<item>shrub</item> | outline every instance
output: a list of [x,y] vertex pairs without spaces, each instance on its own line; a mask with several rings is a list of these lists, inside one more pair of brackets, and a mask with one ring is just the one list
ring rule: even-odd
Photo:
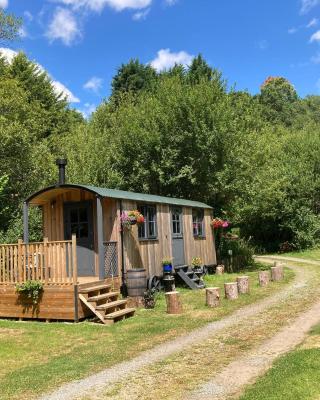
[[[236,272],[248,267],[254,262],[253,256],[254,254],[254,248],[244,239],[230,240],[223,237],[221,241],[220,250],[220,255],[222,263],[225,265],[228,272]],[[229,254],[229,251],[232,251],[232,255]]]

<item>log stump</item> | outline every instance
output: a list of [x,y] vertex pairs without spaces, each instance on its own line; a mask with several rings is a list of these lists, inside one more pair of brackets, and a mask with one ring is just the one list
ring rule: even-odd
[[180,293],[176,291],[172,291],[174,292],[169,292],[165,293],[165,295],[167,306],[167,313],[170,314],[181,314],[182,312],[182,305],[180,297]]
[[247,276],[239,276],[241,277],[237,277],[237,282],[238,290],[239,294],[245,294],[249,293],[249,277]]
[[218,265],[216,268],[216,274],[219,275],[223,275],[225,270],[225,266],[223,265]]
[[270,278],[270,272],[268,271],[260,271],[259,274],[259,284],[261,287],[265,287],[269,284]]
[[218,287],[213,287],[209,288],[206,288],[206,305],[209,307],[216,307],[220,305],[220,288]]
[[225,298],[230,300],[234,300],[238,298],[238,287],[237,282],[232,282],[234,283],[226,283],[224,284],[225,294]]
[[276,265],[278,266],[271,267],[271,277],[272,281],[279,281],[283,280],[284,276],[283,266],[281,265]]

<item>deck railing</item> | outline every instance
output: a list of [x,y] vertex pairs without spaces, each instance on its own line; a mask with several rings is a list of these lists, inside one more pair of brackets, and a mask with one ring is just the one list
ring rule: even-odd
[[4,244],[0,245],[0,284],[11,284],[22,283],[28,280],[38,280],[46,284],[72,284],[77,282],[77,267],[76,244],[76,238],[74,235],[71,240],[59,241],[49,241],[45,238],[43,242],[24,243],[20,241],[16,244]]

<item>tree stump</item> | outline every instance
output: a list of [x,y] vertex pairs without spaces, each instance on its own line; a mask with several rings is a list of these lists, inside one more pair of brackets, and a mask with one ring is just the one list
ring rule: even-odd
[[180,297],[180,293],[176,291],[172,292],[169,292],[165,293],[165,295],[167,306],[167,313],[170,314],[181,314],[182,312],[182,305]]
[[283,266],[282,265],[278,266],[271,267],[271,277],[272,281],[279,281],[283,280],[284,276]]
[[206,305],[209,307],[216,307],[220,305],[220,288],[216,287],[212,287],[210,288],[206,288]]
[[224,285],[225,293],[225,297],[230,300],[234,300],[238,298],[238,287],[237,282],[233,282],[235,283],[225,283]]
[[259,274],[259,284],[261,287],[265,287],[269,284],[270,276],[270,272],[268,271],[260,271]]
[[240,276],[242,277],[237,277],[237,282],[238,290],[239,294],[245,294],[249,293],[249,277],[247,276]]
[[225,270],[225,266],[223,265],[218,265],[216,268],[216,274],[219,275],[223,275]]

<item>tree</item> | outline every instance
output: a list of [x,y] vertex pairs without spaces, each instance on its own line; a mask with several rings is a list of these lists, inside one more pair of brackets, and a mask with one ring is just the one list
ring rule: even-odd
[[122,94],[130,92],[136,94],[144,90],[151,88],[157,76],[155,69],[149,65],[145,65],[140,63],[138,59],[131,59],[127,64],[123,64],[118,70],[112,81],[112,97],[119,100]]
[[188,69],[188,78],[189,82],[193,84],[197,84],[201,82],[202,80],[209,81],[215,78],[220,78],[221,76],[222,75],[218,73],[218,71],[211,68],[202,56],[200,53],[198,56],[193,59],[191,64]]
[[261,92],[259,97],[260,103],[265,107],[264,115],[266,120],[273,123],[281,123],[287,126],[291,126],[294,119],[295,111],[295,106],[297,105],[298,97],[297,93],[293,85],[286,79],[282,77],[268,77],[261,87]]
[[20,18],[18,18],[11,14],[7,14],[5,11],[0,8],[0,43],[2,42],[14,40],[18,35],[20,27],[21,27],[22,21]]

